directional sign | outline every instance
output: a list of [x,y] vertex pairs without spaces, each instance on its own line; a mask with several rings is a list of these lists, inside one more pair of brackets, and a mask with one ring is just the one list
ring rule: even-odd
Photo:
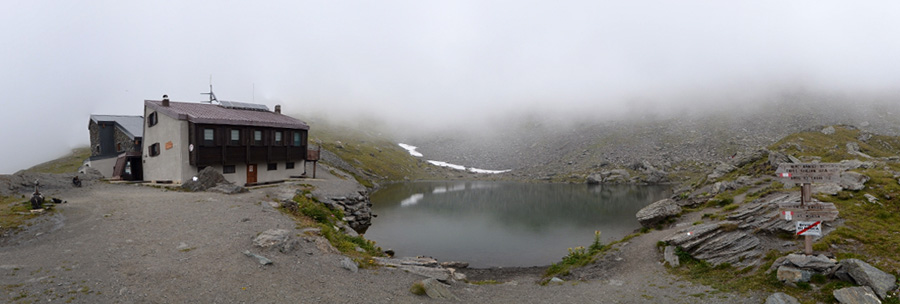
[[814,182],[818,183],[829,182],[833,182],[838,180],[844,168],[838,163],[781,163],[776,171],[776,176],[787,180],[792,183],[810,183]]
[[821,225],[821,221],[811,222],[806,222],[798,221],[794,224],[798,235],[806,235],[821,236],[822,234]]
[[791,212],[791,216],[796,220],[803,221],[831,221],[836,219],[839,213],[836,207],[833,203],[819,202],[814,201],[802,204],[798,202],[778,203],[779,209],[783,213],[788,220],[786,212]]

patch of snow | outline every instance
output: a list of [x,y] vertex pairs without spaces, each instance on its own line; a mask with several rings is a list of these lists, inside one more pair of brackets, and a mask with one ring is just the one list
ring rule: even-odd
[[432,193],[436,194],[445,193],[447,192],[447,188],[443,187],[438,187],[434,189]]
[[498,174],[507,172],[512,171],[508,169],[506,170],[491,170],[472,168],[468,168],[468,171],[475,173],[494,174]]
[[[492,170],[473,168],[467,168],[464,166],[449,163],[441,161],[429,160],[427,162],[433,165],[444,167],[448,167],[453,169],[466,171],[474,173],[485,174],[498,174],[508,172],[512,170]],[[424,157],[420,152],[416,151],[417,147],[410,145],[402,143],[397,143],[400,147],[408,151],[412,156],[419,157]]]
[[447,167],[458,170],[466,170],[466,167],[459,165],[452,164],[445,162],[432,160],[428,160],[428,162],[434,165],[443,167]]
[[401,206],[404,207],[411,206],[416,204],[421,200],[424,198],[424,194],[422,194],[416,193],[418,194],[414,194],[408,198],[405,199],[400,202]]
[[398,145],[409,152],[412,156],[419,157],[423,157],[423,153],[422,155],[421,153],[416,151],[417,147],[415,146],[409,145],[402,143],[398,143]]

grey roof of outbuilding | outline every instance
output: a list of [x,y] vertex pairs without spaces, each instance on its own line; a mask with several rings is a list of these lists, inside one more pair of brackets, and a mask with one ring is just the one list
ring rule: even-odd
[[91,115],[90,118],[94,123],[105,122],[114,122],[127,134],[132,138],[143,136],[143,126],[144,120],[143,116],[108,115]]
[[194,123],[209,124],[254,126],[308,130],[309,126],[304,122],[297,119],[282,114],[269,111],[246,110],[230,108],[226,108],[219,105],[204,103],[200,103],[178,102],[170,101],[168,107],[162,106],[162,101],[154,100],[145,100],[145,105],[150,108],[171,117],[176,119],[189,121]]

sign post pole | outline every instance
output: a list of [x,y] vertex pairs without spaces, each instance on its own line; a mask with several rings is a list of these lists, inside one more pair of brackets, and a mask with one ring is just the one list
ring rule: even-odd
[[798,222],[798,235],[804,235],[804,253],[807,255],[812,255],[812,233],[807,231],[814,227],[821,230],[821,221],[828,220],[834,220],[837,216],[837,211],[834,205],[830,203],[813,202],[811,196],[811,182],[832,182],[838,179],[842,170],[841,165],[836,163],[781,163],[776,171],[776,176],[782,178],[786,179],[788,183],[801,183],[801,194],[799,206],[794,203],[781,204],[782,212],[789,221],[793,216],[800,220],[818,220],[814,223],[806,223],[811,225],[801,230],[800,228],[801,222]]
[[[811,201],[811,183],[803,183],[801,186],[801,207],[807,203]],[[807,255],[812,255],[813,251],[812,250],[812,236],[807,234],[808,235],[804,235],[804,253]]]

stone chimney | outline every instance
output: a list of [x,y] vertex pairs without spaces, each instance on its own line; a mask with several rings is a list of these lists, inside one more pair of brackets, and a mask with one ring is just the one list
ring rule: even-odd
[[281,114],[281,106],[279,105],[275,105],[275,109],[274,112],[280,114]]
[[169,107],[169,100],[168,95],[163,95],[162,104],[163,107]]

